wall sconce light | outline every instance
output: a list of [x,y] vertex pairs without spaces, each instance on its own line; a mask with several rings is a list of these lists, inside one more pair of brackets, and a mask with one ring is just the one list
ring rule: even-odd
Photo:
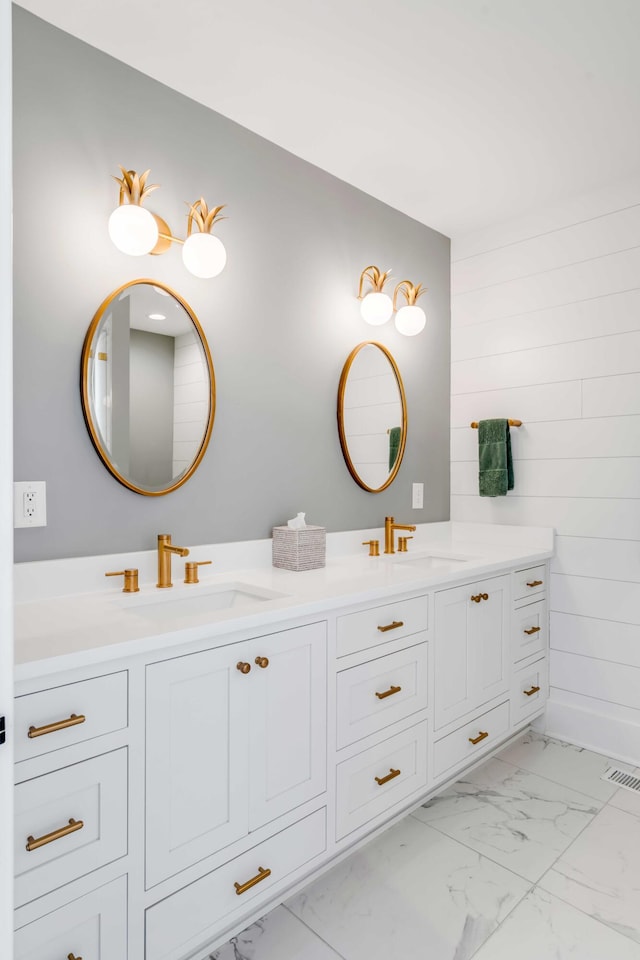
[[[360,276],[358,298],[361,302],[361,315],[366,322],[374,326],[381,325],[388,321],[392,314],[394,308],[391,298],[383,292],[384,285],[390,278],[390,271],[382,272],[375,266],[367,266]],[[370,283],[372,290],[363,295],[363,284],[365,279]]]
[[165,253],[174,242],[183,246],[182,256],[185,267],[197,277],[207,279],[217,276],[224,268],[226,261],[226,251],[221,241],[211,233],[214,224],[225,217],[219,216],[224,205],[209,209],[203,197],[189,206],[186,240],[173,236],[167,222],[141,205],[153,190],[157,189],[157,184],[147,185],[148,170],[141,175],[132,170],[128,171],[121,166],[122,178],[112,177],[120,186],[119,206],[110,215],[108,227],[111,240],[121,252],[134,256],[149,254],[158,255]]
[[396,310],[397,297],[399,292],[403,294],[408,304],[397,311],[394,322],[397,330],[405,336],[413,336],[419,334],[424,328],[426,324],[426,317],[422,308],[416,305],[416,300],[427,291],[420,282],[415,287],[409,280],[403,280],[395,286],[393,301],[393,310]]

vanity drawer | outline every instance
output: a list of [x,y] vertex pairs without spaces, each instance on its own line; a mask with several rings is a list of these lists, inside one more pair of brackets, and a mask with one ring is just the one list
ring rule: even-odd
[[16,904],[21,905],[126,854],[127,850],[127,748],[117,750],[18,784],[15,791],[15,886]]
[[539,594],[545,593],[547,586],[546,582],[547,576],[546,565],[542,565],[514,572],[513,577],[513,597],[514,601]]
[[336,840],[340,839],[382,813],[427,784],[427,720],[411,728],[339,764],[337,768],[337,781]]
[[337,618],[337,653],[338,657],[369,649],[378,645],[403,638],[428,629],[428,595],[387,604],[345,615]]
[[15,761],[30,759],[126,727],[128,722],[127,699],[127,671],[56,687],[17,697],[15,703]]
[[520,607],[515,610],[512,617],[513,631],[512,644],[513,662],[516,663],[537,653],[545,651],[547,646],[547,627],[546,604],[545,600],[537,602]]
[[516,725],[541,708],[546,700],[548,683],[548,663],[547,659],[542,659],[517,671],[514,676],[512,691],[512,724]]
[[[267,898],[271,887],[281,887],[281,881],[320,854],[326,849],[326,809],[322,808],[155,905],[146,911],[146,960],[177,960],[203,945],[217,933],[220,920],[249,905],[254,897]],[[271,872],[261,880],[257,880],[266,870]]]
[[14,960],[62,960],[70,955],[87,960],[123,960],[127,955],[127,886],[126,877],[121,877],[16,930]]
[[365,737],[420,710],[426,709],[428,700],[427,677],[427,642],[417,645],[343,671],[337,675],[337,745],[338,749]]
[[484,714],[444,737],[434,744],[434,778],[437,779],[450,769],[463,762],[470,762],[500,741],[509,729],[509,705],[507,701]]

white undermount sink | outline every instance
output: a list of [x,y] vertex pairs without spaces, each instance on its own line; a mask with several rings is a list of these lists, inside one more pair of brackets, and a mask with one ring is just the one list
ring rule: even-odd
[[473,558],[467,557],[451,556],[427,553],[415,554],[403,553],[394,555],[392,562],[403,566],[416,567],[423,569],[443,570],[445,569],[449,570],[463,566]]
[[267,601],[281,598],[286,595],[259,587],[237,582],[231,582],[199,589],[191,595],[181,592],[179,596],[172,595],[155,597],[151,599],[138,597],[119,602],[120,607],[135,616],[158,622],[179,617],[189,617],[195,615],[206,615],[229,609],[251,609]]

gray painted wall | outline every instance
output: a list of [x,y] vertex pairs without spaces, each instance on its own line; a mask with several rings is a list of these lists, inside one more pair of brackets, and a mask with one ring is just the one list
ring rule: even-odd
[[[303,509],[309,521],[333,531],[381,525],[386,513],[417,523],[449,518],[449,239],[14,6],[15,306],[15,479],[47,481],[47,527],[16,531],[16,560],[44,559],[153,548],[157,532],[172,532],[175,542],[188,545],[268,537],[272,527]],[[96,455],[83,422],[78,385],[80,355],[85,332],[98,306],[114,288],[141,275],[164,281],[186,298],[198,316],[209,341],[216,373],[217,409],[211,444],[199,469],[183,487],[166,497],[142,497],[117,484]],[[342,366],[353,346],[366,339],[378,339],[392,351],[402,372],[408,401],[409,427],[405,458],[395,483],[381,494],[370,494],[355,485],[344,464],[336,424],[336,396]],[[107,236],[107,219],[119,196],[111,178],[119,163],[139,171],[151,167],[151,181],[162,185],[147,205],[168,220],[175,234],[184,235],[186,203],[204,195],[209,204],[226,203],[228,217],[217,230],[228,251],[227,269],[215,280],[197,280],[183,268],[178,247],[161,258],[130,258],[115,250]],[[363,324],[355,295],[361,270],[372,263],[430,288],[421,302],[429,318],[424,334],[405,339],[389,324],[377,329]],[[411,481],[425,482],[425,509],[411,510]]]

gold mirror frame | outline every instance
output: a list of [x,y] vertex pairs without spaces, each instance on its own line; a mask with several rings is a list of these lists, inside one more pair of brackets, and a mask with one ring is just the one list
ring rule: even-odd
[[[345,363],[339,382],[337,414],[339,435],[343,455],[348,469],[356,483],[368,492],[379,493],[386,489],[394,480],[401,465],[406,445],[407,433],[407,408],[405,391],[400,371],[392,354],[384,345],[375,341],[364,341],[356,346],[349,355]],[[379,487],[374,488],[365,483],[356,470],[350,455],[348,447],[344,419],[344,400],[348,377],[351,368],[360,351],[367,346],[373,346],[379,349],[386,357],[394,373],[399,391],[402,411],[401,440],[397,456],[394,465],[385,482]]]
[[[96,312],[87,331],[82,349],[81,362],[81,396],[84,419],[94,447],[100,458],[111,474],[124,486],[138,494],[146,496],[162,496],[172,492],[184,484],[193,474],[203,459],[211,436],[215,414],[215,379],[212,358],[205,334],[194,312],[186,300],[170,287],[159,281],[148,278],[139,278],[122,285],[107,296]],[[149,490],[139,486],[121,474],[111,461],[108,451],[104,449],[91,413],[91,403],[89,394],[88,373],[92,342],[95,334],[109,305],[127,289],[141,284],[147,284],[162,290],[172,297],[183,307],[194,327],[202,346],[209,376],[209,415],[200,446],[189,468],[172,484],[160,490]]]

